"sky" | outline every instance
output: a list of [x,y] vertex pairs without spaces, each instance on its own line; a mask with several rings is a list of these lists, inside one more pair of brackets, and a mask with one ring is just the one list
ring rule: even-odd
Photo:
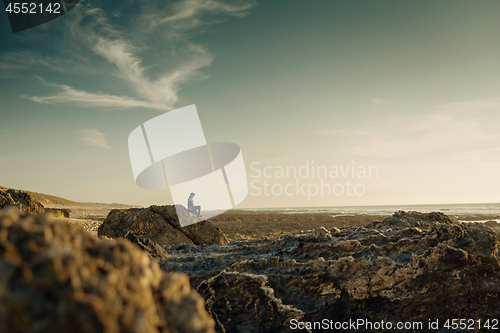
[[[240,145],[247,170],[249,194],[238,208],[472,203],[499,203],[500,129],[500,1],[441,0],[265,1],[180,0],[176,1],[116,1],[82,0],[71,12],[45,24],[13,34],[4,10],[0,15],[0,186],[40,192],[82,202],[120,203],[146,206],[173,203],[168,190],[144,190],[134,183],[126,141],[132,130],[148,120],[169,111],[195,103],[207,141],[228,141]],[[312,165],[325,167],[329,173],[314,178]],[[202,197],[195,202],[203,206]]]

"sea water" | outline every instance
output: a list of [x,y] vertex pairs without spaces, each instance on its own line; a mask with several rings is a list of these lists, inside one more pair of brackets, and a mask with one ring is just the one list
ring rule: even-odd
[[[380,215],[384,216],[391,215],[395,212],[400,210],[407,211],[416,211],[424,213],[431,212],[441,212],[450,216],[462,216],[466,215],[467,219],[462,222],[472,221],[477,222],[495,221],[500,222],[500,203],[476,203],[472,204],[438,204],[416,205],[403,205],[357,206],[318,207],[302,207],[274,208],[242,209],[250,211],[271,211],[275,213],[292,214],[317,213],[330,213],[332,217],[339,216],[366,215]],[[481,220],[484,215],[491,216],[491,219]]]

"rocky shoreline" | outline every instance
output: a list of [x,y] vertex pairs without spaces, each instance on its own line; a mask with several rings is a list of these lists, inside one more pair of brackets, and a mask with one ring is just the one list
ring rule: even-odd
[[165,248],[168,254],[159,264],[165,272],[184,272],[190,276],[191,286],[205,298],[207,309],[216,322],[217,332],[289,332],[291,320],[306,322],[319,322],[325,318],[337,322],[362,319],[374,322],[423,322],[426,326],[429,320],[438,320],[443,323],[450,318],[499,319],[500,275],[497,236],[493,230],[481,223],[460,224],[439,213],[397,212],[392,217],[363,227],[321,228],[309,232],[287,235],[264,241],[235,243],[221,246],[173,246]]
[[[30,331],[52,326],[64,331],[93,332],[106,328],[110,332],[281,332],[297,331],[312,332],[332,331],[332,326],[308,327],[308,323],[328,322],[332,324],[350,322],[421,323],[421,327],[414,327],[405,331],[429,331],[429,321],[440,323],[439,332],[456,332],[460,330],[445,327],[446,320],[454,318],[498,322],[500,291],[500,260],[498,251],[499,223],[460,223],[441,213],[397,212],[381,221],[368,216],[358,221],[336,220],[329,216],[306,216],[304,225],[299,223],[302,216],[287,216],[286,232],[256,232],[245,239],[238,236],[230,222],[244,224],[249,230],[259,224],[265,231],[273,230],[280,224],[276,215],[270,214],[249,225],[258,215],[247,214],[243,217],[226,216],[185,227],[179,225],[174,206],[152,206],[148,208],[121,209],[112,211],[101,221],[91,220],[85,227],[99,233],[99,237],[92,236],[77,225],[80,220],[56,218],[11,210],[0,212],[0,331]],[[333,331],[355,332],[380,330],[350,326]],[[32,199],[19,193],[6,193],[23,201],[17,207],[22,208]],[[475,324],[469,331],[485,331]],[[11,318],[24,317],[19,323]],[[224,230],[228,230],[232,237],[226,237]],[[306,231],[304,226],[315,227]]]

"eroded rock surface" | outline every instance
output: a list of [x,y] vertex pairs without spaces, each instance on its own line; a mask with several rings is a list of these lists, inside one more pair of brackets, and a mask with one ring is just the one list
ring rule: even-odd
[[53,214],[55,217],[62,218],[69,218],[70,216],[71,210],[66,208],[45,208],[45,212]]
[[45,210],[42,204],[37,201],[29,194],[23,191],[12,189],[8,189],[0,188],[0,209],[6,208],[10,206],[16,207],[21,211],[36,214],[44,214]]
[[500,240],[500,223],[499,223],[495,221],[488,221],[483,224],[489,227],[494,231],[496,232],[497,236],[497,240]]
[[168,254],[164,249],[155,242],[147,238],[140,238],[131,232],[128,232],[124,237],[124,238],[135,244],[139,246],[140,249],[144,251],[152,258],[157,260],[165,258]]
[[175,206],[170,205],[166,206],[151,206],[147,208],[135,208],[123,210],[112,210],[98,229],[98,235],[114,238],[124,237],[129,231],[139,238],[147,238],[161,246],[186,244],[193,245],[227,244],[229,241],[222,231],[209,221],[205,221],[193,224],[185,227],[181,227],[177,215]]
[[203,299],[190,287],[188,277],[183,274],[165,274],[139,247],[124,239],[103,241],[89,235],[80,227],[49,219],[45,216],[20,216],[16,208],[0,212],[0,332],[117,332],[213,332],[214,321],[206,312]]
[[162,270],[184,272],[190,275],[192,285],[205,298],[208,310],[216,322],[217,332],[289,332],[291,319],[307,322],[320,321],[325,318],[337,322],[360,319],[397,322],[422,322],[425,329],[429,319],[439,319],[442,325],[449,318],[491,319],[500,317],[500,271],[496,233],[481,223],[463,224],[453,222],[443,213],[397,212],[391,217],[364,227],[352,227],[312,230],[301,234],[285,235],[274,239],[215,246],[198,246],[186,245],[165,247],[168,254],[161,263]]

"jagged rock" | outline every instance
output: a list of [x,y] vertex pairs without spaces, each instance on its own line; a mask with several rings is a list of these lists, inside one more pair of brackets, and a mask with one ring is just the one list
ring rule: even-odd
[[[217,332],[231,331],[260,332],[286,331],[290,320],[313,322],[326,318],[335,322],[363,319],[372,321],[409,322],[422,322],[424,331],[429,319],[443,323],[450,318],[492,319],[500,317],[498,299],[500,295],[500,266],[496,234],[488,227],[480,223],[461,224],[450,220],[446,215],[438,213],[398,212],[383,221],[360,227],[343,227],[326,237],[316,237],[313,232],[286,235],[267,240],[233,243],[227,245],[195,247],[191,246],[172,246],[165,249],[170,254],[159,263],[163,270],[184,272],[190,275],[191,285],[199,291],[207,302],[207,308],[215,319]],[[280,312],[276,301],[292,312]],[[265,293],[262,288],[272,289],[272,297]]]
[[204,301],[189,285],[188,277],[183,274],[166,274],[139,248],[126,239],[103,241],[90,236],[82,228],[63,222],[51,220],[44,216],[20,216],[16,208],[0,212],[0,289],[0,332],[108,332],[112,333],[125,332],[151,333],[158,332],[213,332],[214,322],[204,308]]
[[201,245],[224,244],[228,244],[229,241],[224,233],[211,222],[207,220],[189,225],[182,228],[182,232],[190,238],[196,244]]
[[334,227],[330,229],[332,233],[340,233],[341,231],[339,228],[335,227]]
[[45,213],[50,213],[52,214],[56,217],[63,218],[69,218],[71,210],[70,209],[56,208],[45,208]]
[[414,227],[410,227],[410,228],[403,229],[398,231],[398,235],[404,238],[405,237],[417,236],[421,234],[422,232],[422,230],[418,228]]
[[209,221],[205,221],[189,225],[185,227],[181,227],[176,214],[176,207],[172,205],[167,206],[153,206],[146,208],[135,208],[124,210],[112,210],[98,229],[98,235],[114,238],[123,237],[130,231],[139,238],[147,238],[161,246],[172,245],[180,245],[184,244],[195,245],[228,244],[229,241],[222,231]]
[[500,228],[500,223],[499,223],[495,221],[491,220],[492,221],[488,221],[484,223],[485,225],[490,227],[494,229],[496,228]]
[[381,222],[376,223],[374,224],[381,227],[383,226],[387,227],[388,226],[396,225],[399,227],[404,226],[408,228],[411,227],[420,227],[423,220],[427,224],[434,224],[438,223],[453,224],[458,223],[452,221],[448,216],[440,212],[424,213],[416,212],[412,211],[408,212],[403,211],[399,211],[394,213],[392,217],[387,218]]
[[496,234],[497,240],[499,240],[500,242],[500,223],[499,223],[495,221],[488,221],[484,223],[484,225],[492,229]]
[[134,233],[128,232],[123,238],[127,239],[131,242],[139,246],[143,251],[147,252],[150,257],[156,259],[156,260],[160,259],[165,258],[168,254],[163,248],[153,241],[147,238],[141,238],[137,237]]
[[313,230],[313,236],[316,237],[325,237],[331,234],[331,232],[327,230],[327,229],[323,227],[320,227]]
[[11,206],[17,207],[21,211],[36,214],[44,214],[45,210],[42,204],[37,201],[29,194],[23,191],[11,189],[6,189],[0,188],[0,210]]
[[289,305],[284,305],[281,300],[274,295],[274,290],[269,286],[267,276],[238,272],[229,272],[224,271],[200,284],[198,291],[206,300],[207,309],[217,322],[219,331],[232,332],[289,332],[288,324],[291,319],[302,320],[305,313]]

